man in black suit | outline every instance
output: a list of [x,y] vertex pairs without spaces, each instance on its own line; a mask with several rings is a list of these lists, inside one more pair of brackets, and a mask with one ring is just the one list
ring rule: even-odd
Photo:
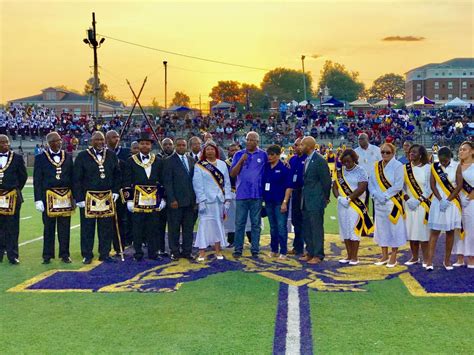
[[80,210],[81,230],[81,250],[84,265],[92,263],[95,228],[97,221],[99,244],[99,260],[109,262],[116,261],[109,256],[111,247],[112,233],[114,226],[113,220],[115,212],[114,205],[118,198],[121,180],[118,160],[114,152],[105,148],[105,138],[102,132],[95,131],[91,138],[92,147],[79,153],[74,163],[73,188],[74,197]]
[[[194,161],[186,154],[187,146],[187,141],[183,138],[175,139],[176,149],[175,153],[165,160],[164,179],[164,183],[169,206],[168,211],[168,222],[169,242],[171,253],[171,259],[176,260],[181,256],[192,260],[193,224],[194,226],[193,218],[196,205],[196,197],[193,188],[192,180],[194,173]],[[179,237],[182,230],[182,250],[180,251]]]
[[[121,198],[119,198],[116,203],[117,220],[117,224],[114,223],[114,231],[112,240],[114,251],[118,257],[126,245],[130,245],[132,241],[130,221],[131,216],[129,214],[126,207],[126,202],[122,202]],[[123,184],[123,169],[127,161],[131,154],[130,149],[121,147],[120,145],[120,136],[117,131],[111,130],[106,132],[105,137],[107,149],[114,151],[119,161],[119,166],[121,173],[121,187]],[[118,233],[120,234],[120,239],[122,243],[122,246],[119,245],[119,237]],[[118,224],[118,231],[116,227]]]
[[[49,264],[51,259],[55,257],[55,233],[57,224],[57,230],[59,245],[59,256],[64,263],[71,263],[70,253],[69,249],[70,243],[70,229],[71,215],[74,208],[72,198],[73,161],[71,156],[66,154],[65,150],[61,150],[62,142],[60,135],[56,132],[51,132],[46,137],[48,148],[42,153],[35,157],[33,178],[35,203],[36,209],[42,213],[42,218],[44,227],[43,238],[43,264]],[[54,197],[61,197],[62,207],[56,206],[51,199]],[[65,207],[69,201],[70,207]]]
[[10,150],[10,143],[9,138],[5,135],[0,135],[0,262],[2,261],[6,250],[8,260],[13,265],[19,264],[19,252],[18,247],[20,210],[23,199],[21,192],[25,185],[27,180],[27,171],[22,157]]
[[163,161],[151,152],[154,141],[149,134],[144,133],[138,141],[140,152],[129,158],[123,171],[124,181],[124,188],[128,193],[127,208],[132,213],[133,227],[133,243],[135,251],[134,257],[136,261],[141,261],[143,257],[142,243],[147,241],[148,249],[148,258],[154,260],[159,259],[158,252],[159,249],[157,227],[159,216],[166,205],[164,197],[164,189],[161,183],[163,171]]
[[[167,219],[169,206],[168,205],[160,212],[159,216],[157,228],[158,234],[158,255],[162,257],[168,257],[168,253],[166,251],[166,240],[165,242]],[[169,157],[174,154],[174,142],[169,138],[164,138],[161,143],[163,150],[161,153],[161,157],[163,160]]]
[[196,136],[194,136],[189,139],[189,146],[190,150],[188,154],[196,163],[199,160],[201,151],[202,142],[200,138]]
[[319,264],[324,258],[324,210],[329,202],[330,192],[332,182],[327,161],[318,153],[315,150],[316,141],[313,137],[309,136],[303,139],[301,143],[303,151],[307,156],[304,169],[302,195],[302,212],[303,216],[302,233],[306,246],[307,254],[300,258],[301,261],[306,261],[310,264]]

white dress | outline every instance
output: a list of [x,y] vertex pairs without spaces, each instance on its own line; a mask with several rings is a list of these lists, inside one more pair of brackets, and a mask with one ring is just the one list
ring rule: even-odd
[[[355,209],[350,206],[347,209],[338,202],[337,206],[339,229],[339,233],[342,240],[360,241],[360,237],[355,232],[355,228],[359,220],[359,215]],[[366,171],[357,164],[352,171],[347,171],[343,166],[343,172],[344,178],[352,191],[356,190],[359,182],[368,182],[368,177]],[[359,198],[361,201],[365,201],[365,191]]]
[[231,193],[230,180],[226,163],[221,160],[217,160],[217,168],[224,176],[224,194],[210,173],[205,169],[196,164],[194,169],[193,186],[196,196],[197,204],[205,203],[206,205],[204,212],[199,212],[199,223],[194,246],[200,249],[205,249],[209,246],[214,246],[215,243],[220,242],[222,248],[227,246],[227,239],[225,235],[224,222],[224,203],[226,199],[230,201]]
[[[389,217],[394,205],[391,200],[387,201],[384,206],[374,199],[375,215],[375,222],[374,239],[377,244],[382,247],[388,247],[397,248],[403,246],[406,242],[407,238],[406,227],[404,218],[401,215],[395,225],[390,221]],[[386,192],[390,198],[403,189],[404,179],[404,175],[403,164],[393,157],[388,164],[384,168],[384,173],[391,186]],[[369,174],[369,190],[371,195],[374,196],[374,193],[381,193],[382,191],[376,179],[375,169],[378,167],[376,162],[373,168],[373,173]]]
[[[407,204],[405,204],[406,218],[407,239],[411,241],[429,242],[430,230],[427,223],[425,225],[425,214],[426,212],[424,208],[421,204],[413,211],[409,209]],[[425,165],[420,167],[412,166],[412,169],[415,179],[422,190],[425,198],[429,197],[431,193],[430,181],[431,169],[430,163]],[[405,193],[411,198],[415,198],[405,180]]]
[[[467,256],[474,256],[474,200],[470,200],[467,206],[462,208],[462,219],[464,231],[465,235],[463,241],[459,237],[459,233],[456,234],[454,249],[453,253],[455,254]],[[463,179],[467,182],[472,186],[474,186],[474,164],[471,164],[471,166],[463,171]],[[461,194],[463,199],[467,199],[467,195],[463,189],[460,194]]]
[[[452,202],[445,212],[440,212],[440,201],[435,197],[433,197],[430,210],[428,224],[429,228],[438,231],[449,231],[461,228],[461,214],[458,208]],[[455,188],[456,186],[456,171],[458,166],[457,162],[451,160],[450,164],[448,166],[443,168],[448,177],[448,179]],[[442,198],[447,198],[448,196],[444,192],[440,185],[436,181],[436,186],[439,193]]]

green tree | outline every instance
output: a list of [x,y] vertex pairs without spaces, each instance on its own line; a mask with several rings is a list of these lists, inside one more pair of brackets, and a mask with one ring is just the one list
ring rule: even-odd
[[190,105],[190,97],[186,94],[183,92],[178,91],[176,92],[175,92],[174,96],[171,102],[171,106],[184,106],[189,107]]
[[359,73],[354,71],[350,72],[344,65],[330,61],[326,61],[320,73],[321,75],[318,90],[322,90],[327,86],[329,89],[331,95],[340,100],[353,101],[357,99],[364,90],[364,84],[358,80]]
[[368,91],[367,95],[369,98],[380,99],[388,98],[389,94],[392,98],[399,98],[403,99],[405,96],[405,81],[403,76],[396,74],[392,73],[388,73],[377,78],[373,83],[373,84]]
[[[262,92],[271,99],[276,96],[278,101],[284,100],[286,101],[295,100],[300,101],[304,99],[303,80],[303,75],[301,71],[291,69],[281,68],[276,68],[266,73],[262,81],[261,86]],[[312,79],[309,72],[305,72],[307,97],[309,100],[312,95]]]
[[[113,95],[109,93],[109,90],[107,84],[99,82],[99,98],[100,100],[104,100],[117,101],[117,98]],[[86,82],[83,93],[85,95],[89,95],[93,94],[94,90],[94,79],[95,78],[91,77]]]
[[219,102],[223,101],[233,103],[240,102],[241,98],[241,93],[242,95],[240,84],[238,81],[229,80],[227,81],[218,81],[217,85],[216,85],[211,89],[211,93],[209,95],[213,101]]
[[247,106],[247,94],[250,104],[250,108],[246,109],[250,110],[268,109],[269,106],[268,101],[263,92],[257,85],[244,83],[240,87],[241,95],[240,101],[242,105]]

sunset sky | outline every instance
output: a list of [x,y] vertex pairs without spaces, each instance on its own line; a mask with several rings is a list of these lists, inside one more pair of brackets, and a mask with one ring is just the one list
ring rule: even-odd
[[[305,62],[306,70],[311,72],[315,87],[324,61],[329,59],[344,64],[348,69],[359,71],[361,78],[367,86],[380,75],[390,72],[402,74],[411,68],[432,62],[440,62],[456,57],[474,57],[474,12],[473,1],[382,1],[280,1],[276,2],[236,1],[216,1],[212,2],[190,1],[171,2],[161,1],[33,1],[0,1],[1,36],[0,41],[0,104],[12,99],[38,94],[45,87],[62,85],[82,91],[86,81],[92,74],[93,52],[82,41],[91,22],[91,12],[96,12],[98,33],[119,39],[173,52],[266,69],[281,67],[301,69],[301,54],[308,56]],[[231,80],[259,84],[266,70],[241,68],[205,62],[137,47],[107,38],[99,52],[100,78],[117,98],[130,104],[131,96],[124,79],[128,78],[136,88],[147,74],[149,79],[142,96],[144,104],[149,104],[154,96],[160,104],[164,103],[164,74],[162,60],[168,60],[168,96],[170,101],[175,91],[183,91],[191,97],[192,104],[197,104],[201,93],[203,102],[207,102],[210,89],[220,80]]]

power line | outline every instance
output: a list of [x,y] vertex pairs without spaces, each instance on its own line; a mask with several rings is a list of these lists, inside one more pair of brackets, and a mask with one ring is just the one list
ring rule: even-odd
[[113,40],[131,45],[160,52],[174,55],[192,59],[219,64],[250,69],[268,71],[271,69],[250,66],[233,63],[226,62],[210,59],[199,57],[189,55],[175,52],[156,48],[140,44],[119,39],[108,36],[103,34],[99,34],[99,35],[108,39]]

